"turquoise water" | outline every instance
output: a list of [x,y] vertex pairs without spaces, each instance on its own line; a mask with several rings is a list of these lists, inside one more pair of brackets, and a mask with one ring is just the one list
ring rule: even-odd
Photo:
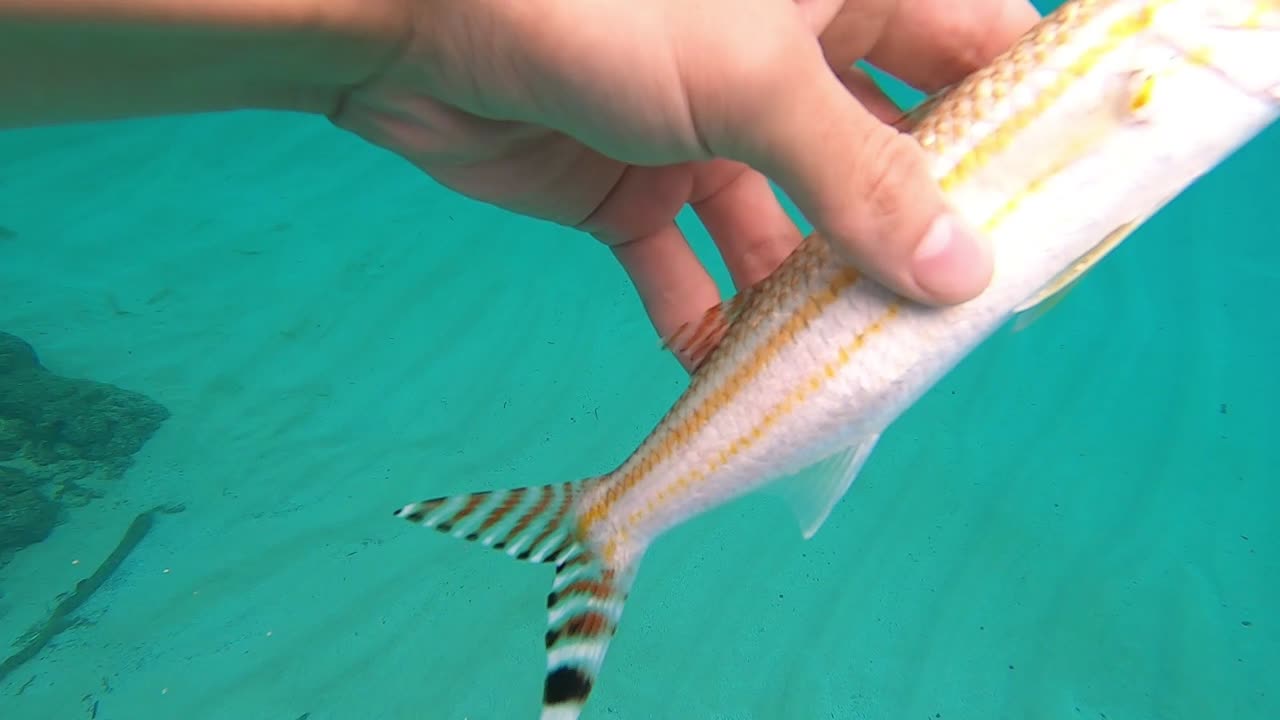
[[[312,119],[250,113],[0,133],[0,330],[25,338],[52,372],[143,392],[171,414],[122,476],[80,481],[101,497],[67,505],[53,533],[0,567],[0,657],[109,556],[139,512],[180,502],[182,513],[157,515],[145,536],[44,650],[0,681],[0,718],[255,720],[533,718],[542,683],[546,573],[391,519],[390,509],[430,495],[567,480],[606,470],[626,455],[679,393],[685,377],[660,351],[624,275],[603,249],[564,229],[502,213],[446,193],[400,161]],[[1280,327],[1271,310],[1280,287],[1274,179],[1280,128],[1273,128],[1178,199],[1091,273],[1065,302],[1024,332],[996,335],[894,426],[823,530],[807,543],[775,500],[753,497],[673,531],[649,552],[585,718],[1086,718],[1183,720],[1280,718],[1274,668],[1280,660],[1277,501]],[[710,242],[688,217],[684,225],[702,256],[714,258]]]

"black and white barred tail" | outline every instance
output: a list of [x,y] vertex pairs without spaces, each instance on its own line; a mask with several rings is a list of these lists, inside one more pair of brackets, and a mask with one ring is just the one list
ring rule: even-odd
[[547,660],[541,720],[576,720],[592,690],[610,642],[615,632],[633,575],[632,568],[609,568],[577,532],[576,502],[592,480],[443,497],[407,505],[395,511],[396,516],[455,537],[491,547],[520,560],[553,565],[556,572],[548,599]]

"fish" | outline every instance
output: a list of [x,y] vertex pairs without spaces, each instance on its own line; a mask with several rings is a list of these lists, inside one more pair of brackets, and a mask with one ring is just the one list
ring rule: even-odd
[[952,210],[991,239],[995,268],[988,288],[973,300],[941,308],[907,300],[839,261],[822,235],[811,234],[769,275],[663,339],[666,347],[692,359],[689,383],[649,434],[613,470],[565,482],[436,497],[395,508],[395,517],[553,569],[547,611],[541,720],[575,720],[585,711],[645,552],[666,531],[749,493],[766,492],[785,498],[805,539],[818,532],[894,421],[995,331],[1051,306],[1088,271],[1183,191],[1277,120],[1280,110],[1280,0],[1072,0],[1046,16],[994,61],[921,105],[908,124]]

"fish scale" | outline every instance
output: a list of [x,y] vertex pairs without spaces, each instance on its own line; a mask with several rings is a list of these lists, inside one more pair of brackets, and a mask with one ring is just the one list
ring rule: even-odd
[[945,308],[912,303],[840,263],[823,237],[811,234],[771,275],[665,339],[667,347],[695,358],[690,384],[653,430],[619,466],[603,475],[553,485],[440,497],[403,506],[396,516],[556,569],[548,606],[542,720],[579,718],[597,680],[641,559],[650,544],[672,527],[751,492],[767,489],[788,499],[805,538],[816,534],[891,424],[976,346],[1012,319],[1020,326],[1058,301],[1075,281],[1171,200],[1280,116],[1280,0],[1077,0],[1059,7],[994,62],[911,112],[912,132],[955,213],[990,237],[995,261],[991,285],[974,300]]

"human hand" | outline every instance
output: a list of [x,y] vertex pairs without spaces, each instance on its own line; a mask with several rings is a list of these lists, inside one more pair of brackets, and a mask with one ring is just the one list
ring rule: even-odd
[[1031,26],[1040,16],[1026,0],[653,0],[641,4],[622,0],[470,0],[412,0],[411,22],[398,53],[383,71],[346,93],[331,120],[407,158],[448,187],[503,208],[583,229],[610,246],[634,283],[657,331],[664,336],[720,300],[715,284],[690,249],[673,218],[689,203],[715,242],[737,287],[753,284],[773,270],[802,239],[765,178],[772,178],[843,258],[905,296],[929,303],[957,303],[979,294],[991,277],[991,260],[984,239],[953,220],[916,144],[884,123],[900,112],[853,63],[862,58],[924,92],[934,92],[985,64]]

